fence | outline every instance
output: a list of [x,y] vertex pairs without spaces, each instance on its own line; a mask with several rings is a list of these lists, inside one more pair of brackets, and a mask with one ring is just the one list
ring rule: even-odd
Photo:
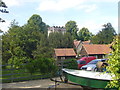
[[16,68],[12,68],[12,66],[15,66],[13,65],[9,65],[11,64],[7,65],[0,65],[3,67],[11,67],[11,68],[2,69],[1,67],[0,72],[2,72],[2,76],[1,74],[0,77],[3,77],[1,79],[2,83],[10,82],[21,81],[29,80],[40,79],[50,78],[51,76],[51,74],[50,73],[42,74],[39,72],[35,72],[35,73],[31,75],[25,68],[21,68],[17,69]]
[[[2,80],[1,80],[3,83],[8,82],[23,81],[27,80],[42,79],[49,78],[53,75],[51,73],[41,74],[40,72],[36,72],[31,75],[25,68],[21,68],[17,69],[12,67],[15,66],[10,64],[8,65],[2,65],[2,67],[5,67],[3,66],[8,67],[10,68],[2,69],[1,67],[0,71],[2,71],[2,75],[0,75],[2,78]],[[58,61],[57,63],[58,67],[58,71],[56,72],[56,76],[58,76],[58,74],[62,73],[62,69],[61,71],[62,68],[67,68],[68,64],[68,63],[72,63],[72,61]],[[22,64],[23,66],[26,64]]]

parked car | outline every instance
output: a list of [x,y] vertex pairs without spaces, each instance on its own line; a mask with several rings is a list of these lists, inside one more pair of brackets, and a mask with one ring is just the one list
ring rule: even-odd
[[104,62],[109,59],[96,59],[91,61],[88,63],[88,64],[81,67],[82,70],[86,70],[93,71],[97,71],[97,65],[96,67],[97,62],[102,61],[100,62]]
[[80,69],[80,68],[88,63],[93,60],[97,58],[93,56],[89,56],[91,57],[82,57],[81,59],[77,60],[78,65],[78,69]]

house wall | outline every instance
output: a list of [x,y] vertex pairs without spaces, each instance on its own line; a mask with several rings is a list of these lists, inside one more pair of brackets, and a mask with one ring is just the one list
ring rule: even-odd
[[84,47],[83,46],[80,52],[81,57],[88,56],[94,56],[99,59],[106,57],[105,56],[105,54],[87,54],[87,53]]
[[58,55],[57,60],[62,60],[75,58],[75,56],[59,56]]
[[57,27],[53,26],[55,27],[49,27],[48,30],[48,37],[50,33],[59,32],[64,33],[62,34],[66,33],[66,29],[64,27],[60,27],[56,26]]
[[80,55],[83,56],[87,56],[88,55],[84,47],[82,45],[82,48],[80,52]]
[[56,62],[58,66],[61,62],[62,61],[64,61],[66,59],[75,59],[77,57],[75,56],[60,56],[56,57]]
[[77,55],[78,57],[82,48],[82,42],[80,42],[80,43],[76,49]]
[[91,54],[88,56],[94,56],[98,59],[101,59],[105,57],[105,55],[103,54]]

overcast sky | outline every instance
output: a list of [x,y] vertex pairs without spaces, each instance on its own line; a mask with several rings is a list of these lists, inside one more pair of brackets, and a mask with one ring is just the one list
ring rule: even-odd
[[[0,23],[0,27],[3,31],[7,31],[11,21],[15,19],[19,24],[21,26],[27,23],[27,20],[34,14],[39,14],[44,22],[49,25],[51,26],[55,25],[56,26],[65,26],[66,22],[70,20],[76,21],[77,24],[79,29],[80,29],[83,27],[85,27],[89,29],[89,31],[95,34],[96,33],[100,30],[102,29],[102,25],[107,23],[110,22],[116,31],[117,33],[118,31],[118,1],[120,0],[3,0],[6,4],[8,6],[7,10],[9,11],[9,14],[2,14],[0,11],[0,17],[1,17],[7,21],[4,23]],[[0,7],[1,10],[3,8],[1,7]]]

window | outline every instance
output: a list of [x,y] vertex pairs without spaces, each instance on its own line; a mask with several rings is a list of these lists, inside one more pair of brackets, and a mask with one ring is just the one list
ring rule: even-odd
[[80,64],[86,64],[86,61],[80,61]]
[[95,64],[99,61],[90,61],[92,62],[88,63],[89,64]]
[[61,57],[62,60],[66,58],[65,57]]

